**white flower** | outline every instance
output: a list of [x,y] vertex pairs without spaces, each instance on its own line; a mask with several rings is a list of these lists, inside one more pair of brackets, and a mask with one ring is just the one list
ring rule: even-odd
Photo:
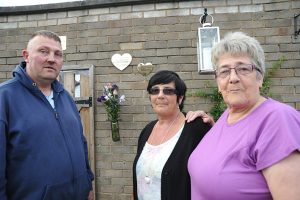
[[113,94],[116,95],[118,95],[118,91],[117,90],[113,90]]
[[121,98],[120,96],[119,101],[120,103],[125,101],[125,95],[121,95]]

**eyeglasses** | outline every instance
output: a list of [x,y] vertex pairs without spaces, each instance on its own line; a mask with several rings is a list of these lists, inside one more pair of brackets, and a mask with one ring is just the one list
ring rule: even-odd
[[[172,88],[163,88],[162,90],[164,95],[172,95],[177,94],[177,93],[176,89]],[[149,90],[149,94],[154,95],[158,95],[160,93],[161,89],[157,88],[152,88]]]
[[246,75],[251,73],[254,69],[261,73],[261,70],[254,65],[252,64],[240,64],[235,67],[230,68],[228,67],[223,67],[216,70],[216,76],[220,78],[224,78],[228,77],[231,73],[231,69],[235,70],[235,73],[238,75]]

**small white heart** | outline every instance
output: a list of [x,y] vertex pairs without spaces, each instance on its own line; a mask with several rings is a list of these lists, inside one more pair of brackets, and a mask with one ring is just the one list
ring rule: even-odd
[[124,70],[131,62],[132,60],[132,56],[128,53],[124,53],[123,55],[118,54],[114,54],[111,58],[111,61],[114,66],[120,70]]

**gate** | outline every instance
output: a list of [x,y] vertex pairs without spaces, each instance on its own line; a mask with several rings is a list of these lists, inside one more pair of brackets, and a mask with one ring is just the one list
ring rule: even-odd
[[[94,66],[90,65],[89,66],[77,65],[65,65],[62,69],[59,77],[60,81],[64,86],[64,87],[70,94],[73,98],[76,104],[78,110],[80,114],[82,122],[84,134],[86,138],[87,142],[89,159],[89,163],[94,174],[95,174],[95,162],[94,139],[94,100],[93,102],[94,96],[94,79],[93,81],[94,73]],[[96,178],[93,182],[94,196],[96,192],[95,183]]]

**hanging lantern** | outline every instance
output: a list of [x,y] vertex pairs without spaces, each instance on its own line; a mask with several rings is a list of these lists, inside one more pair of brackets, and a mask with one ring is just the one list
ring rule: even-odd
[[[207,72],[210,73],[214,71],[211,61],[211,51],[214,44],[218,43],[220,39],[219,31],[219,27],[212,27],[213,22],[213,18],[212,16],[207,14],[207,10],[205,7],[205,11],[204,14],[199,18],[200,24],[203,26],[198,28],[198,36],[197,49],[198,67],[198,71],[199,73],[203,73]],[[211,22],[206,22],[206,21],[207,16],[211,18]]]

